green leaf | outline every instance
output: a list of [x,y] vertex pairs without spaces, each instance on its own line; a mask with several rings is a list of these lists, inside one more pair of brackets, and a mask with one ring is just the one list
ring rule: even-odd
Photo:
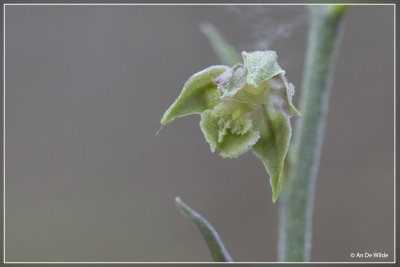
[[220,154],[223,158],[235,158],[248,151],[257,141],[261,137],[258,131],[253,129],[252,121],[249,117],[243,116],[233,119],[231,110],[226,107],[224,103],[218,104],[220,105],[215,106],[213,110],[207,110],[202,113],[201,116],[200,126],[206,140],[210,145],[212,152],[217,148],[221,151]]
[[200,29],[207,38],[215,53],[219,58],[221,63],[229,66],[233,66],[241,61],[239,54],[221,35],[215,27],[211,23],[207,22],[202,22],[200,25]]
[[199,214],[184,203],[183,203],[179,197],[176,197],[175,201],[177,207],[182,214],[187,218],[195,223],[198,227],[203,237],[206,242],[210,252],[215,263],[216,262],[231,262],[233,261],[227,250],[225,248],[223,243],[218,234],[211,224]]
[[229,67],[223,66],[212,66],[191,76],[186,82],[179,96],[171,106],[165,112],[161,121],[162,124],[166,124],[178,117],[179,117],[191,114],[199,114],[205,110],[211,108],[219,102],[219,94],[217,89],[217,85],[214,84],[212,80],[225,71]]
[[261,159],[270,177],[270,182],[273,193],[273,203],[277,200],[280,192],[283,169],[285,160],[289,146],[291,135],[291,127],[288,114],[283,109],[280,105],[282,102],[280,97],[272,96],[270,100],[267,104],[263,105],[263,114],[265,119],[261,121],[258,127],[260,134],[260,138],[256,144],[252,148],[253,153]]
[[275,51],[269,50],[265,50],[267,51],[242,52],[243,59],[248,71],[247,79],[247,83],[257,88],[262,82],[267,80],[280,73],[283,71],[277,62],[277,55]]

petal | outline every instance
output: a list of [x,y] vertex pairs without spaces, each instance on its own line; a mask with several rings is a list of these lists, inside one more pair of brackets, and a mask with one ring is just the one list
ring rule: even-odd
[[242,51],[242,56],[248,72],[247,79],[247,83],[257,88],[261,83],[282,72],[282,70],[277,62],[277,55],[275,51],[269,50],[265,50],[267,51],[243,52]]
[[202,113],[201,116],[200,126],[206,140],[210,145],[212,152],[214,152],[216,147],[221,151],[220,155],[225,158],[235,158],[246,152],[257,142],[260,137],[258,130],[253,129],[252,119],[244,117],[233,119],[229,109],[223,107],[223,103],[219,105],[213,110],[207,110]]
[[299,116],[301,115],[299,111],[295,108],[292,102],[292,98],[295,92],[293,83],[288,82],[284,71],[275,76],[268,80],[268,85],[270,89],[275,90],[275,89],[279,90],[283,89],[284,93],[284,95],[282,98],[286,99],[286,104],[284,107],[288,115],[293,116]]
[[273,202],[276,202],[280,192],[281,183],[283,168],[289,145],[291,136],[291,127],[288,115],[280,109],[279,104],[280,99],[271,99],[268,104],[263,105],[263,118],[258,126],[258,129],[260,133],[260,138],[256,144],[252,148],[253,153],[261,159],[270,177],[270,182],[273,193]]
[[205,110],[214,107],[219,101],[219,94],[216,85],[211,81],[229,68],[225,66],[212,66],[191,76],[186,82],[179,96],[164,114],[161,123],[166,124],[178,117],[179,117],[191,114],[199,114]]
[[218,89],[220,93],[221,97],[221,98],[232,97],[241,89],[246,85],[246,78],[247,70],[245,66],[241,64],[238,64],[233,67],[228,69],[219,76],[218,77],[214,79],[214,83],[218,84]]
[[217,148],[221,150],[220,154],[222,158],[236,158],[250,150],[253,145],[259,140],[260,136],[259,131],[253,130],[242,135],[230,134],[232,133],[227,134],[222,143]]

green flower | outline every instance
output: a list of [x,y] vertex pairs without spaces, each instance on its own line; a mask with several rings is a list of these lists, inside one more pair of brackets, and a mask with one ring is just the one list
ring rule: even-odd
[[291,133],[290,117],[300,114],[293,105],[291,100],[294,93],[294,86],[287,81],[284,70],[278,65],[276,52],[268,51],[242,52],[244,64],[238,64],[231,68],[224,66],[212,66],[195,74],[186,82],[180,95],[163,116],[161,123],[165,124],[178,117],[193,114],[201,114],[200,126],[206,140],[209,144],[212,152],[218,149],[223,158],[235,158],[250,150],[262,160],[269,174],[273,193],[273,202],[277,200],[280,190],[282,172],[290,141]]

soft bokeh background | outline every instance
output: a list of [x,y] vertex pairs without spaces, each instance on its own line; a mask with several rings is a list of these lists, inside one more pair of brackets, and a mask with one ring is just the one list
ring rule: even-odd
[[[297,87],[296,103],[299,97],[306,41],[307,17],[305,8],[300,6],[7,6],[5,14],[6,102],[6,261],[211,261],[208,250],[196,227],[181,216],[174,205],[174,197],[178,196],[206,217],[217,229],[235,261],[277,261],[278,203],[273,205],[267,174],[261,162],[250,153],[234,160],[226,160],[211,152],[199,129],[199,116],[182,118],[165,127],[155,136],[160,127],[159,121],[164,111],[178,95],[185,80],[192,74],[210,65],[219,63],[198,27],[200,21],[211,21],[239,51],[270,48],[278,52],[280,65],[287,71],[288,77]],[[394,92],[393,85],[393,6],[353,6],[347,11],[344,31],[333,84],[324,146],[318,180],[315,204],[312,261],[351,261],[350,252],[386,252],[393,261],[393,200],[394,196],[393,129]]]

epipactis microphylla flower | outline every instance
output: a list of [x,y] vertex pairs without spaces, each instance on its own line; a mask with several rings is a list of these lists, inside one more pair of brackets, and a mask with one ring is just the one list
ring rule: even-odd
[[178,117],[193,114],[201,114],[200,127],[213,153],[217,148],[223,158],[235,158],[250,150],[261,159],[268,172],[273,192],[273,202],[277,200],[280,191],[283,168],[291,137],[290,117],[301,115],[291,102],[294,94],[294,86],[287,81],[284,70],[278,65],[276,51],[268,51],[242,52],[244,64],[237,64],[231,68],[226,66],[212,66],[191,76],[185,84],[180,95],[163,116],[161,123],[165,124]]

